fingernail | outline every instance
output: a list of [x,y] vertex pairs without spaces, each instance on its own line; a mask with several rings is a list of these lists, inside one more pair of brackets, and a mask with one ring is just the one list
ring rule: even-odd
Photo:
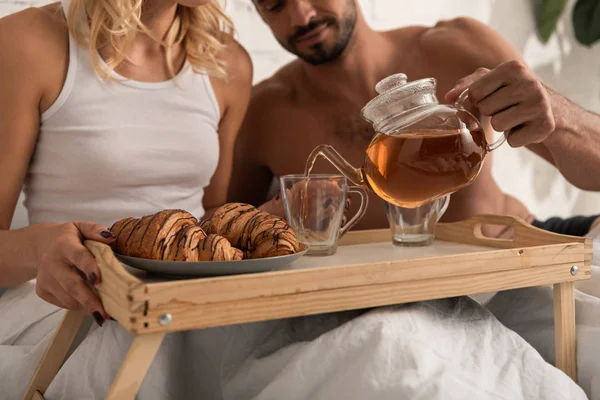
[[344,216],[342,220],[341,228],[342,226],[342,228],[346,225],[347,221],[347,218]]
[[97,276],[93,271],[89,276],[89,281],[92,286],[95,286],[97,282]]
[[323,208],[325,208],[325,209],[329,207],[329,205],[330,207],[333,201],[331,198],[328,198],[323,204]]
[[96,311],[92,313],[93,317],[98,325],[101,327],[102,327],[104,320],[100,313]]
[[278,201],[280,197],[280,193],[277,193],[276,197],[275,195],[275,201]]
[[115,235],[111,232],[107,230],[105,230],[100,233],[102,237],[107,238],[115,238]]
[[347,212],[348,211],[350,207],[350,201],[351,200],[347,199],[345,204],[345,208]]

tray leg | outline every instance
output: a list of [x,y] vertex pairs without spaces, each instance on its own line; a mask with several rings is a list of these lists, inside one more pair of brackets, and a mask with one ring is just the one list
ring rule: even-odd
[[42,394],[44,393],[58,372],[64,361],[73,341],[78,333],[85,318],[85,314],[78,311],[68,310],[58,328],[35,373],[25,394],[24,399],[29,400],[43,398]]
[[555,335],[555,357],[556,367],[560,369],[577,383],[577,363],[576,340],[575,309],[574,286],[574,282],[565,282],[567,283],[554,284],[554,313]]
[[33,395],[32,400],[45,400],[42,394],[38,391],[36,391]]
[[163,331],[159,333],[145,334],[136,336],[110,388],[105,400],[133,400],[159,348],[165,334]]

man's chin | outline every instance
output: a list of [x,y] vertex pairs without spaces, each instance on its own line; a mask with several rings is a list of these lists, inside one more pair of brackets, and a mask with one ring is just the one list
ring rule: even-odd
[[327,64],[333,62],[338,58],[339,58],[339,54],[336,55],[331,52],[324,51],[323,49],[315,49],[311,51],[304,53],[295,53],[299,58],[308,63],[312,65],[320,65]]

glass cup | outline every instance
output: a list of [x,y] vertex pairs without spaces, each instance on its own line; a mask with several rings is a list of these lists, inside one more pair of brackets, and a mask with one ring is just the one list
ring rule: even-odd
[[[286,219],[296,234],[299,242],[308,246],[308,255],[332,255],[336,253],[339,239],[355,225],[365,214],[368,203],[368,198],[365,189],[358,187],[349,187],[346,178],[341,175],[312,174],[307,177],[300,175],[287,175],[280,177],[281,193]],[[342,227],[347,197],[350,192],[360,194],[361,202],[358,212]]]
[[445,212],[449,204],[450,194],[443,197],[415,208],[407,208],[401,207],[385,202],[384,205],[390,226],[393,244],[400,246],[427,246],[433,243],[435,235],[435,229],[438,222]]

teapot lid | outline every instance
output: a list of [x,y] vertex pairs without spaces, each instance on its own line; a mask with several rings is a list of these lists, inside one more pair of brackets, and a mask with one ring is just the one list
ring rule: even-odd
[[[424,104],[438,103],[435,97],[436,81],[434,78],[427,78],[414,81],[409,83],[407,79],[407,75],[403,73],[398,73],[387,77],[378,82],[376,86],[377,96],[364,106],[360,113],[362,118],[374,125],[376,129],[383,122],[404,112]],[[411,97],[420,94],[424,96]]]

